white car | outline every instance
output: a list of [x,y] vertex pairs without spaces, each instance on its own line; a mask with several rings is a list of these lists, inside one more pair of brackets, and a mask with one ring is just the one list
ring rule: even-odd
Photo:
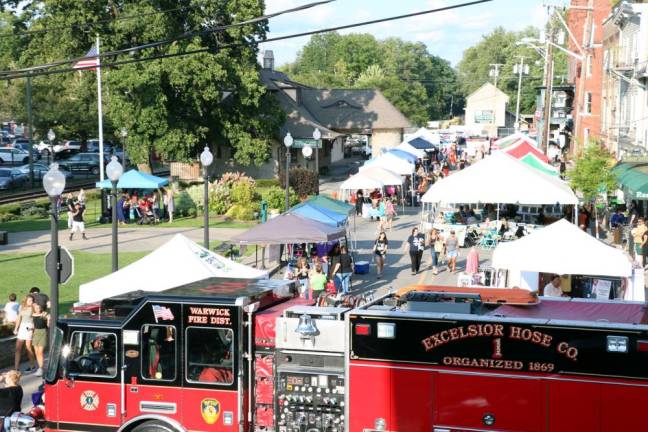
[[10,164],[15,165],[19,164],[21,165],[25,164],[29,162],[29,153],[24,150],[16,148],[0,148],[0,164]]
[[46,155],[51,152],[55,154],[67,151],[77,151],[77,152],[81,150],[81,141],[76,141],[68,140],[60,144],[56,144],[52,146],[41,141],[33,147],[40,153]]

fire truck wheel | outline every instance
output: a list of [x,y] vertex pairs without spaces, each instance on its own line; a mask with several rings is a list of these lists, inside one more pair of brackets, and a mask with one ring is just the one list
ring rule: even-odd
[[167,424],[161,421],[147,421],[138,425],[130,431],[134,432],[178,432],[174,428]]

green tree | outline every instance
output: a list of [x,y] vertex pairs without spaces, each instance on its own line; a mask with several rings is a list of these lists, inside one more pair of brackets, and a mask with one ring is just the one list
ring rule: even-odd
[[[483,37],[479,43],[465,50],[462,59],[458,65],[458,70],[461,90],[465,98],[486,82],[494,80],[488,75],[492,64],[500,64],[500,74],[498,78],[498,88],[510,96],[509,109],[515,107],[517,99],[518,74],[513,72],[514,65],[520,63],[520,57],[524,57],[524,63],[529,65],[529,75],[523,75],[520,102],[520,109],[522,113],[529,113],[535,110],[537,87],[542,85],[544,75],[544,59],[531,47],[520,42],[525,38],[538,38],[540,29],[529,27],[519,32],[506,31],[503,27],[499,27]],[[565,81],[567,70],[567,61],[564,53],[554,49],[554,83],[558,84]]]
[[[182,160],[194,158],[205,144],[215,146],[229,144],[234,148],[234,158],[241,164],[261,163],[270,156],[271,140],[283,119],[281,111],[259,80],[256,45],[246,41],[264,37],[267,28],[265,23],[255,23],[212,34],[203,34],[181,39],[171,44],[146,49],[130,55],[121,55],[104,61],[134,59],[155,55],[175,54],[197,49],[209,49],[200,54],[129,64],[104,70],[104,89],[105,135],[109,136],[122,127],[128,128],[129,156],[139,163],[147,162],[152,151],[163,158]],[[209,28],[244,21],[263,14],[263,3],[256,0],[218,0],[207,2],[196,0],[126,0],[117,2],[113,0],[36,0],[22,2],[23,7],[11,10],[15,16],[28,22],[28,29],[63,27],[59,30],[31,35],[16,62],[21,66],[46,63],[55,60],[78,57],[86,52],[94,42],[94,32],[101,34],[102,52],[143,44]],[[96,74],[86,71],[34,78],[34,111],[35,125],[41,132],[52,126],[63,134],[77,135],[83,138],[96,135]],[[176,9],[175,13],[155,13],[167,9]],[[90,31],[79,26],[94,23]],[[136,15],[139,19],[114,19]],[[17,107],[18,116],[24,119],[24,113]]]
[[603,191],[611,191],[615,189],[617,184],[617,179],[615,175],[611,170],[615,163],[614,159],[604,147],[596,144],[590,144],[585,150],[583,155],[576,160],[573,169],[569,171],[570,183],[573,188],[582,192],[584,197],[587,201],[591,201]]

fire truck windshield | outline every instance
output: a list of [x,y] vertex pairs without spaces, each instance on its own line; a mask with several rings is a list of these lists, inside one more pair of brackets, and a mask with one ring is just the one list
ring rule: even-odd
[[115,377],[117,372],[116,361],[116,335],[112,333],[108,333],[87,331],[76,331],[71,334],[70,349],[68,367],[69,373],[76,373],[80,375],[105,376]]
[[47,382],[52,382],[56,380],[60,362],[61,358],[61,353],[63,337],[63,332],[60,328],[56,328],[53,342],[53,346],[51,350],[49,355],[48,366],[45,378]]

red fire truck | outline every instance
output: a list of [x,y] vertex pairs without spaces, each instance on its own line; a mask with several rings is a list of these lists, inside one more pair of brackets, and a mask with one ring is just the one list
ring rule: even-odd
[[45,404],[49,431],[133,431],[352,432],[549,431],[627,431],[646,430],[640,410],[648,401],[648,316],[643,304],[568,300],[539,300],[523,290],[453,288],[415,286],[385,295],[361,307],[316,307],[294,297],[294,286],[288,282],[209,279],[158,293],[137,292],[104,300],[100,319],[71,318],[60,321],[46,379]]

